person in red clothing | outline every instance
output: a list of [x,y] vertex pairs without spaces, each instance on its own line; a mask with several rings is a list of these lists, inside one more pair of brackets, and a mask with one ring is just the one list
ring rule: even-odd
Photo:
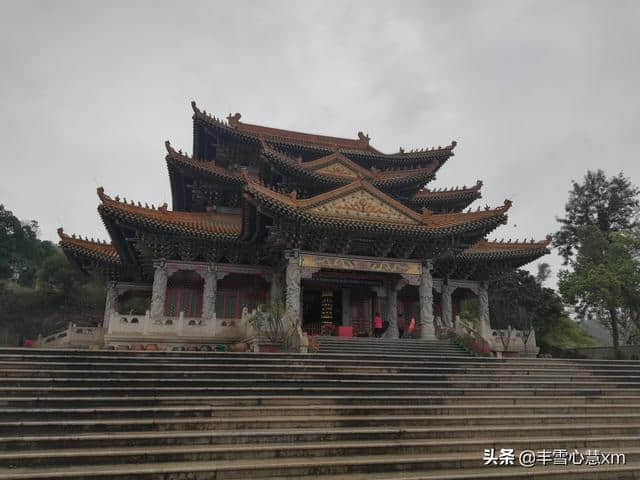
[[374,334],[376,337],[380,337],[382,333],[383,327],[383,322],[382,318],[378,312],[376,312],[373,323],[374,329]]
[[415,330],[416,322],[415,324],[415,319],[416,318],[412,317],[408,329],[408,337],[412,337]]

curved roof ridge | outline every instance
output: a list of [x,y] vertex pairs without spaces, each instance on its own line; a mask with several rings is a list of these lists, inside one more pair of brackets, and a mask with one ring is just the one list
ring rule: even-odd
[[105,193],[103,187],[99,187],[97,191],[102,203],[101,207],[106,210],[129,218],[133,218],[147,223],[162,224],[170,226],[193,233],[220,234],[234,236],[239,235],[242,227],[242,215],[238,213],[217,212],[213,211],[203,212],[169,211],[166,203],[159,207],[141,206],[140,202],[136,205],[133,201],[129,204],[125,198],[122,202],[118,197],[112,198]]
[[88,254],[93,254],[114,261],[119,261],[120,258],[115,247],[111,242],[91,239],[87,237],[83,238],[75,234],[69,235],[65,233],[62,227],[58,227],[57,231],[60,241],[59,243],[62,248],[70,248],[79,249]]
[[230,170],[217,164],[213,161],[202,161],[189,156],[181,150],[176,151],[167,139],[165,142],[165,147],[168,153],[166,159],[169,162],[173,162],[191,168],[195,169],[206,174],[211,174],[226,178],[237,182],[242,180],[242,174],[238,171]]
[[198,108],[195,101],[191,101],[191,105],[194,112],[194,117],[216,126],[249,138],[258,139],[261,135],[272,142],[314,147],[324,150],[334,150],[338,147],[346,152],[370,155],[391,160],[417,160],[431,156],[454,155],[453,150],[457,143],[454,139],[449,145],[412,150],[407,152],[401,149],[397,153],[386,154],[370,146],[370,137],[359,130],[357,139],[315,134],[240,122],[241,114],[237,113],[227,116],[226,121]]

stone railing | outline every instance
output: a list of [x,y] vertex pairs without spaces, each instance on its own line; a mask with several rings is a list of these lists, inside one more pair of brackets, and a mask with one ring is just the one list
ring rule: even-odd
[[247,337],[247,324],[246,319],[232,319],[216,318],[188,317],[181,312],[179,316],[164,316],[157,319],[152,318],[148,310],[144,315],[122,314],[115,313],[110,317],[108,332],[108,337],[129,338],[143,343],[146,339],[156,339],[169,342],[178,341],[182,339],[196,339],[202,343],[228,342],[241,340]]
[[491,329],[488,333],[484,335],[469,322],[463,320],[457,319],[456,326],[454,330],[456,336],[466,336],[473,339],[473,349],[484,354],[490,354],[498,357],[505,356],[537,356],[539,352],[536,342],[535,332],[532,329],[527,336],[527,332],[510,328],[506,329]]
[[33,344],[34,347],[43,348],[58,348],[62,347],[69,348],[89,348],[93,346],[102,346],[104,343],[104,329],[101,327],[92,327],[78,326],[70,322],[68,327],[64,330],[45,337],[39,336]]
[[499,354],[514,356],[537,356],[539,352],[536,342],[536,337],[533,328],[528,332],[509,328],[505,329],[492,329],[489,341],[493,346],[493,351]]

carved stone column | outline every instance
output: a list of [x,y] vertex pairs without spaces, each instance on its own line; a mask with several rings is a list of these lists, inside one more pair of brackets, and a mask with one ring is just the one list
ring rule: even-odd
[[218,276],[214,265],[208,265],[204,275],[203,299],[202,318],[207,319],[215,319],[216,315],[217,280]]
[[117,298],[118,296],[116,286],[116,282],[111,282],[111,281],[107,283],[105,305],[105,309],[103,323],[103,329],[108,330],[110,319],[112,315],[117,312]]
[[351,326],[351,289],[347,288],[342,288],[342,326]]
[[388,327],[384,335],[385,338],[399,338],[399,333],[397,321],[397,281],[389,281],[387,284],[387,310],[386,314],[388,323]]
[[301,325],[301,275],[299,263],[298,251],[289,251],[284,253],[287,260],[285,276],[286,280],[285,307],[285,311],[297,324]]
[[491,332],[489,309],[488,286],[487,282],[482,281],[484,282],[480,282],[478,289],[479,306],[480,326],[480,332],[483,338],[488,338]]
[[433,267],[431,262],[426,262],[423,266],[422,273],[420,279],[419,293],[420,301],[420,338],[425,339],[434,339],[435,335],[433,309],[433,279],[431,273]]
[[273,273],[271,277],[270,292],[269,291],[271,307],[273,308],[278,304],[282,305],[282,284],[281,271],[276,269]]
[[447,283],[443,283],[442,287],[441,296],[441,304],[442,322],[445,327],[452,327],[453,325],[452,295],[454,288]]
[[163,261],[154,265],[155,269],[154,274],[150,312],[151,317],[153,321],[160,321],[164,314],[164,309],[168,277],[166,263]]

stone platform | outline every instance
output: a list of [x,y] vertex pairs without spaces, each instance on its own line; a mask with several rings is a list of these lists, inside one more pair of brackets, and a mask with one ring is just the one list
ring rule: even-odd
[[[476,358],[452,345],[438,341],[320,338],[319,354],[91,351],[48,349],[0,349],[0,479],[164,479],[313,478],[353,480],[372,479],[620,479],[640,477],[640,361]],[[592,449],[626,454],[626,465],[579,466],[541,465],[527,469],[515,466],[483,466],[483,451],[489,449],[512,448],[516,450]]]

